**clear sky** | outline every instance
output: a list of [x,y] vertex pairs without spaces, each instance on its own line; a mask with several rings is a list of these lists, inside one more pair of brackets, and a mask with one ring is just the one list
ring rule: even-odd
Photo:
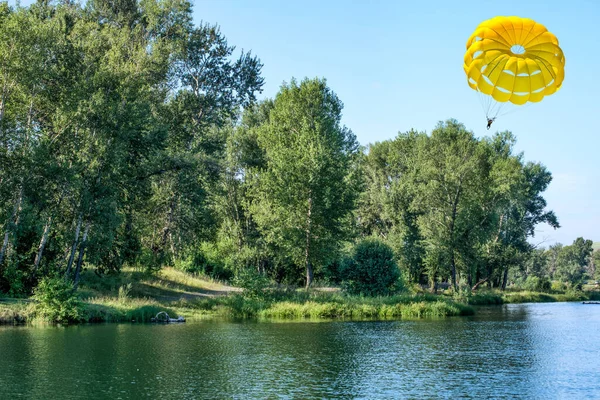
[[[343,121],[355,133],[362,144],[389,139],[412,128],[430,133],[438,121],[455,118],[480,137],[502,130],[511,130],[517,137],[517,151],[524,152],[525,160],[542,162],[552,173],[554,178],[545,195],[549,208],[556,212],[562,227],[556,231],[546,226],[540,226],[532,243],[544,242],[544,246],[558,242],[569,244],[578,236],[600,242],[600,107],[598,102],[600,90],[600,0],[495,1],[411,1],[391,0],[387,1],[329,0],[325,1],[239,0],[196,0],[194,8],[195,20],[219,24],[229,43],[259,56],[264,64],[265,89],[261,97],[274,97],[282,82],[307,77],[324,77],[345,105]],[[536,20],[557,36],[566,58],[565,80],[561,89],[541,102],[520,108],[498,119],[489,132],[485,127],[485,118],[477,93],[468,87],[462,65],[466,41],[479,23],[496,15],[515,15]]]

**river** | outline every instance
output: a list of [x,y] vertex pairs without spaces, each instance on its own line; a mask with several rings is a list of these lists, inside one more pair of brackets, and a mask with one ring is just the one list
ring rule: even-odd
[[127,399],[150,398],[164,399],[277,398],[492,398],[571,399],[600,398],[600,305],[584,305],[580,303],[510,305],[480,308],[475,316],[407,321],[361,322],[196,322],[166,325],[114,324],[61,327],[0,327],[0,399]]

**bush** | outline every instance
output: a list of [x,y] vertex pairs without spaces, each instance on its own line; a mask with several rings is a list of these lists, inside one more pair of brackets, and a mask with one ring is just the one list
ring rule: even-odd
[[233,277],[232,270],[227,268],[221,260],[221,256],[215,246],[209,243],[202,243],[199,248],[194,253],[183,258],[174,260],[174,267],[180,271],[196,274],[203,274],[214,279],[229,280]]
[[549,292],[551,289],[551,282],[546,278],[541,278],[534,276],[528,276],[523,285],[523,289],[530,291],[541,292]]
[[36,317],[40,318],[53,323],[66,323],[78,321],[80,318],[80,303],[72,286],[70,283],[61,278],[46,278],[41,280],[34,292],[33,298],[36,301],[35,310]]
[[401,277],[399,269],[393,258],[394,256],[392,249],[384,243],[375,239],[366,239],[356,245],[354,249],[352,258],[345,261],[342,271],[342,285],[346,291],[352,294],[357,294],[371,296],[388,295],[402,287],[401,282]]
[[554,292],[562,292],[566,291],[567,287],[566,284],[560,281],[552,281],[551,286],[551,290]]
[[[26,297],[28,289],[27,279],[28,275],[25,271],[19,269],[18,264],[14,263],[9,263],[6,267],[3,273],[3,277],[5,281],[6,287],[0,287],[0,291],[4,289],[7,289],[8,296],[14,298]],[[0,278],[0,283],[2,280]]]
[[259,273],[253,269],[245,269],[238,274],[234,280],[235,285],[243,289],[243,296],[248,298],[263,299],[270,297],[272,291],[270,290],[271,282],[268,277]]

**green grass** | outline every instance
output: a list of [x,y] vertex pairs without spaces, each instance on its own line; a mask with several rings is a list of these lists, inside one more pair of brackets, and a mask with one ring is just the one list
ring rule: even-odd
[[273,300],[247,298],[239,294],[213,299],[201,300],[187,306],[220,316],[238,318],[281,319],[377,319],[442,317],[462,315],[471,315],[474,311],[472,307],[432,295],[408,295],[372,298],[356,296],[346,296],[339,293],[303,292],[287,294],[287,298],[280,298]]
[[522,291],[523,292],[510,293],[510,292],[503,295],[504,303],[518,303],[541,302],[559,302],[578,301],[589,300],[591,295],[580,291],[574,292],[556,293],[545,293]]
[[105,297],[103,298],[93,298],[84,303],[83,310],[83,320],[86,322],[150,322],[151,318],[161,311],[165,311],[172,317],[177,317],[177,312],[171,308],[154,300],[146,299],[130,299],[122,300],[118,298]]
[[594,291],[568,291],[560,293],[547,293],[527,291],[505,291],[489,290],[487,291],[479,291],[467,297],[457,297],[456,300],[467,303],[471,305],[492,305],[516,303],[562,302],[593,300],[600,299],[600,292]]
[[319,303],[310,301],[305,303],[283,302],[276,303],[266,309],[259,312],[259,317],[265,318],[294,319],[308,318],[313,319],[385,319],[408,318],[443,317],[463,315],[472,315],[474,312],[472,308],[464,305],[439,300],[434,302],[417,302],[390,304],[381,303],[377,304],[356,303],[342,304],[333,302],[325,303]]
[[0,302],[0,324],[21,324],[26,322],[31,319],[32,311],[32,306],[30,303],[22,301],[5,301]]
[[165,268],[155,274],[128,268],[117,274],[99,276],[90,271],[85,271],[82,275],[82,281],[80,289],[82,299],[97,297],[110,296],[117,296],[120,287],[131,284],[130,297],[151,298],[163,301],[171,301],[186,297],[211,296],[221,295],[238,289],[210,279],[189,274],[170,268]]

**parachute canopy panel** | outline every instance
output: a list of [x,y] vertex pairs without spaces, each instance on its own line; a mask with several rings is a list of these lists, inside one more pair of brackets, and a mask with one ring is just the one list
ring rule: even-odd
[[467,42],[463,65],[470,88],[492,97],[496,102],[509,102],[519,105],[529,102],[539,102],[546,96],[554,93],[561,87],[564,77],[565,58],[556,37],[542,25],[530,19],[513,16],[498,16],[481,23],[469,38]]

